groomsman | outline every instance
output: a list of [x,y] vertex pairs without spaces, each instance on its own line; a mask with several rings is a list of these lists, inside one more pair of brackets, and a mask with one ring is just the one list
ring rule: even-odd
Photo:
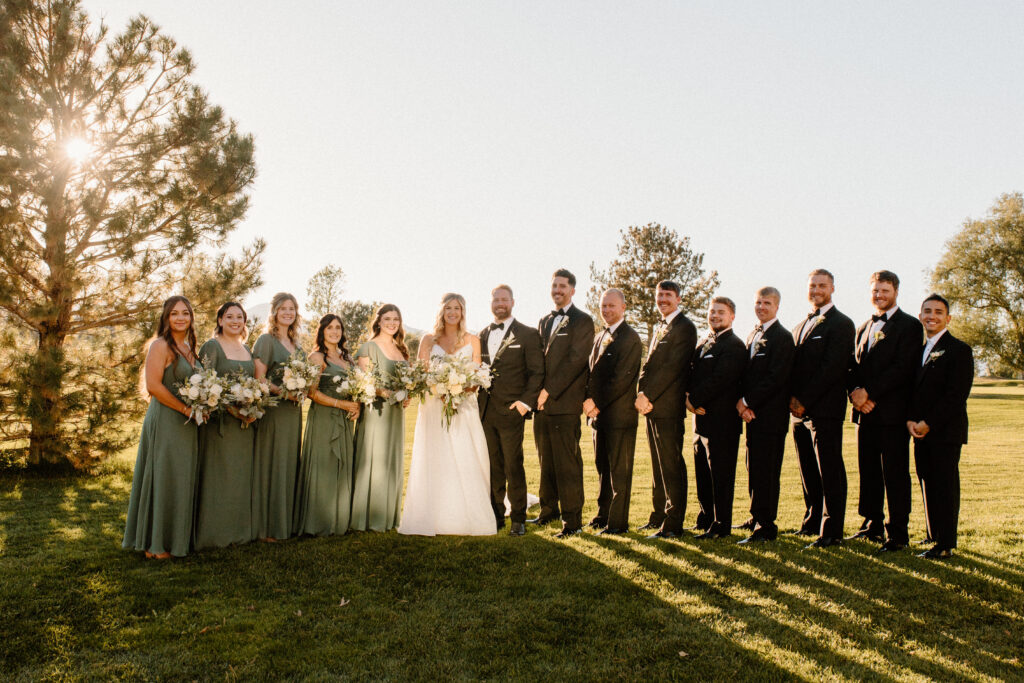
[[834,290],[834,277],[828,270],[818,269],[809,274],[808,299],[815,308],[792,332],[796,347],[791,378],[790,411],[794,418],[793,435],[798,454],[806,512],[800,531],[800,535],[819,535],[809,547],[828,547],[842,543],[847,495],[847,477],[842,455],[842,428],[846,410],[845,379],[854,345],[855,328],[851,320],[836,309],[832,301]]
[[552,275],[551,296],[557,308],[539,321],[538,329],[544,354],[544,383],[538,397],[534,430],[541,471],[540,494],[541,512],[531,523],[543,524],[554,520],[561,514],[563,525],[559,539],[582,532],[582,511],[584,499],[582,457],[579,444],[581,434],[580,417],[586,392],[589,359],[594,337],[593,319],[572,304],[576,281],[575,275],[565,269],[559,269]]
[[480,414],[489,452],[491,502],[499,531],[504,525],[506,486],[511,509],[511,536],[524,535],[527,504],[527,491],[524,464],[523,442],[525,421],[536,404],[543,381],[544,365],[540,339],[537,330],[518,321],[512,315],[514,300],[511,288],[503,283],[492,290],[491,308],[495,321],[480,333],[482,360],[493,368],[494,376],[490,388],[480,392]]
[[[891,271],[883,270],[871,275],[871,299],[876,313],[857,329],[855,350],[848,373],[847,386],[853,407],[851,420],[857,424],[858,458],[860,485],[858,512],[865,519],[854,537],[883,542],[880,553],[902,550],[908,543],[908,525],[911,506],[911,482],[909,468],[909,438],[905,422],[923,336],[922,325],[917,319],[897,308],[899,277]],[[883,505],[888,498],[889,522],[883,526],[885,516]]]
[[758,322],[747,340],[747,360],[742,379],[742,396],[734,408],[746,425],[746,463],[748,474],[748,490],[750,497],[751,535],[739,543],[748,543],[776,540],[778,532],[776,522],[780,489],[781,468],[789,422],[789,378],[795,350],[792,336],[777,319],[781,295],[775,287],[764,287],[758,291],[754,309]]
[[628,532],[628,520],[638,416],[634,406],[637,394],[636,388],[643,348],[639,335],[623,320],[626,308],[625,296],[621,290],[612,288],[605,291],[601,299],[601,316],[607,326],[595,338],[589,361],[590,372],[583,409],[591,425],[596,466],[599,477],[598,514],[590,523],[591,528],[602,529],[601,534],[622,534]]
[[917,364],[914,389],[911,398],[907,428],[914,440],[915,464],[922,487],[928,535],[935,545],[919,556],[932,559],[949,558],[957,544],[957,530],[960,501],[959,461],[962,445],[967,443],[968,421],[966,405],[973,381],[974,369],[972,348],[946,330],[950,318],[948,301],[937,293],[924,299],[919,316],[927,337]]
[[697,493],[702,517],[709,522],[707,530],[696,537],[700,539],[723,538],[731,536],[736,463],[739,438],[742,428],[742,421],[734,408],[741,395],[741,378],[746,362],[746,347],[732,331],[736,304],[727,297],[719,296],[712,299],[708,312],[709,333],[697,350],[689,382],[686,407],[695,414],[694,458],[696,471],[705,470],[706,481],[697,480]]
[[647,435],[652,459],[654,508],[647,524],[639,529],[658,529],[647,538],[677,538],[682,531],[687,499],[687,475],[682,453],[685,428],[685,392],[696,341],[696,327],[679,309],[681,289],[677,283],[667,280],[659,283],[655,291],[655,303],[662,317],[650,340],[647,358],[642,367],[638,383],[639,392],[635,404],[637,411],[646,417]]

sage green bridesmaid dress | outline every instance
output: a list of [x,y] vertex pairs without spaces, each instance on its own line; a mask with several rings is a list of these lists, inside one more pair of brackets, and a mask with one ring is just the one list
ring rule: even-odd
[[[151,397],[143,423],[129,501],[123,547],[158,554],[168,552],[175,556],[186,556],[190,549],[195,505],[198,452],[198,430],[194,422]],[[182,355],[164,369],[162,384],[177,396],[175,384],[185,381],[195,370]]]
[[[345,534],[348,530],[352,500],[353,424],[346,411],[311,401],[307,415],[302,447],[294,529],[296,534],[319,535]],[[319,390],[331,397],[338,398],[333,377],[340,376],[344,378],[347,368],[328,362],[319,379]]]
[[[209,423],[199,428],[200,447],[195,538],[194,544],[196,549],[219,547],[249,542],[254,538],[252,523],[252,496],[254,449],[257,422],[244,429],[241,421],[223,410],[217,412]],[[221,345],[216,339],[210,339],[200,349],[199,356],[205,367],[212,367],[222,376],[242,371],[249,376],[254,376],[255,365],[253,360],[240,361],[227,358]]]
[[[287,539],[291,534],[294,510],[295,493],[301,445],[302,409],[300,404],[282,398],[279,404],[268,408],[264,417],[258,421],[254,447],[254,468],[252,498],[252,521],[255,538]],[[291,355],[275,336],[263,333],[253,346],[253,355],[267,366],[267,378],[276,385],[280,385],[283,366]]]
[[[400,519],[404,452],[404,409],[401,404],[391,405],[378,400],[373,406],[364,406],[357,428],[354,468],[353,497],[350,529],[383,531],[396,527]],[[368,341],[360,347],[354,358],[368,357],[373,365],[385,373],[392,373],[397,363],[386,356],[374,342]]]

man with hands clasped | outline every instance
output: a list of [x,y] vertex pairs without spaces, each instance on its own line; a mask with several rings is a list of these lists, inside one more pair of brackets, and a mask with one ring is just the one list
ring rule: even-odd
[[681,289],[677,283],[665,280],[659,283],[655,291],[655,301],[662,318],[654,330],[649,346],[647,358],[642,367],[638,383],[639,392],[635,404],[638,413],[645,416],[653,471],[653,510],[647,523],[639,529],[656,529],[648,538],[676,538],[682,533],[687,497],[687,477],[682,453],[685,428],[685,393],[696,342],[696,327],[679,309]]
[[596,335],[589,362],[590,372],[583,409],[592,428],[596,468],[599,476],[598,515],[589,523],[592,528],[602,529],[601,534],[622,534],[627,532],[638,415],[635,409],[636,387],[643,347],[639,336],[624,320],[626,304],[622,290],[612,288],[605,291],[600,299],[601,316],[607,326]]

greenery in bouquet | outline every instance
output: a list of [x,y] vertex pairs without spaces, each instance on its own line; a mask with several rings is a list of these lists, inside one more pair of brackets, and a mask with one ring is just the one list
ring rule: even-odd
[[353,364],[342,380],[339,376],[338,389],[339,397],[367,406],[371,405],[378,399],[377,392],[378,388],[381,384],[381,377],[375,369],[365,370],[357,364]]
[[237,371],[224,377],[224,390],[223,398],[226,406],[242,419],[242,429],[248,428],[250,422],[262,418],[265,414],[267,408],[278,404],[279,398],[271,394],[269,384],[264,380],[260,380],[242,371]]
[[447,355],[431,359],[426,381],[431,394],[441,400],[444,426],[450,428],[451,421],[468,395],[476,388],[488,388],[491,383],[490,368],[485,364],[477,363],[471,359],[461,356]]
[[318,365],[310,362],[298,347],[292,354],[288,361],[281,366],[279,385],[285,398],[301,403],[315,386],[322,368]]
[[222,396],[224,388],[222,379],[214,368],[204,368],[198,370],[183,382],[179,382],[175,386],[178,396],[191,412],[190,418],[200,425],[209,420],[210,415],[222,407]]
[[385,383],[384,388],[389,392],[387,399],[390,404],[397,404],[409,400],[424,397],[428,389],[428,379],[429,367],[424,361],[417,359],[409,362],[400,362],[396,364],[392,373],[384,376]]

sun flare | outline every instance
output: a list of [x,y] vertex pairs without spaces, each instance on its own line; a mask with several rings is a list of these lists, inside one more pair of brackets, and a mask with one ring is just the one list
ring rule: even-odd
[[80,163],[87,159],[90,155],[92,151],[92,147],[89,142],[81,138],[71,138],[65,145],[65,152],[68,158],[75,162]]

